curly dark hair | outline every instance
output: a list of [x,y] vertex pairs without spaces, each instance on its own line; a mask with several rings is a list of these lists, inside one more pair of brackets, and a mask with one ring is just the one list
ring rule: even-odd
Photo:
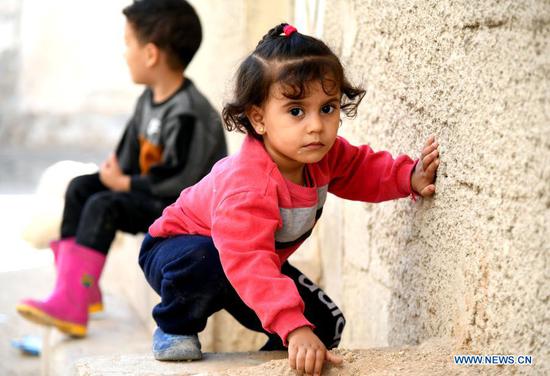
[[132,4],[124,8],[122,12],[135,31],[140,43],[152,43],[168,53],[168,64],[175,69],[185,69],[191,61],[200,46],[202,39],[202,30],[199,18],[193,7],[186,0],[134,0]]
[[222,113],[223,118],[226,129],[230,131],[235,130],[248,134],[258,139],[263,139],[255,131],[246,114],[253,105],[260,106],[268,97],[271,85],[276,82],[283,85],[283,95],[291,99],[303,99],[307,94],[308,85],[311,81],[319,80],[325,93],[331,95],[339,91],[342,95],[341,102],[341,110],[349,117],[355,117],[358,106],[366,93],[362,88],[351,85],[346,77],[339,59],[325,43],[313,37],[294,32],[288,36],[283,35],[283,30],[287,23],[282,23],[273,28],[264,36],[255,49],[239,66],[236,76],[233,101],[225,104]]

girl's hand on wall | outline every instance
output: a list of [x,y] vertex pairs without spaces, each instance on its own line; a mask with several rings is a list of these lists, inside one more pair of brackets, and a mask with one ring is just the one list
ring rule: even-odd
[[320,376],[321,374],[324,362],[326,360],[334,364],[338,364],[342,363],[342,358],[329,352],[319,338],[315,335],[310,327],[300,327],[291,332],[288,336],[288,344],[289,364],[291,368],[296,370],[300,374]]
[[433,135],[428,138],[428,139],[423,150],[422,150],[420,158],[411,177],[411,185],[414,191],[424,197],[432,196],[435,192],[435,184],[434,184],[437,169],[440,163],[438,148],[439,145]]

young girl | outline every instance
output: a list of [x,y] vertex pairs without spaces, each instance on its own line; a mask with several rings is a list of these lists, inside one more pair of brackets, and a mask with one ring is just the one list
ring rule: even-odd
[[153,351],[157,360],[197,359],[201,357],[200,344],[196,334],[204,329],[208,317],[220,309],[225,309],[247,328],[266,333],[269,339],[261,350],[288,349],[290,367],[308,374],[320,374],[325,360],[337,363],[342,360],[328,351],[338,345],[345,321],[341,311],[319,288],[286,260],[310,234],[321,213],[328,192],[347,199],[376,202],[414,195],[431,196],[435,191],[434,180],[439,161],[436,141],[430,136],[418,163],[403,154],[394,160],[388,152],[375,153],[366,145],[355,147],[337,135],[341,112],[353,117],[365,91],[351,85],[346,78],[340,61],[322,41],[299,33],[290,25],[282,24],[269,31],[238,69],[234,101],[224,107],[223,116],[228,129],[246,132],[247,136],[239,152],[217,163],[209,175],[195,185],[184,190],[176,202],[165,209],[162,216],[153,223],[143,243],[139,261],[148,281],[161,297],[161,302],[152,311],[158,327],[153,337]]

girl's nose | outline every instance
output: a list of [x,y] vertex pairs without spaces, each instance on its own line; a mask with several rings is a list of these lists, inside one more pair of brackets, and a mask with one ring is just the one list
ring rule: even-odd
[[309,133],[318,132],[319,132],[323,129],[323,125],[322,120],[318,115],[316,116],[311,116],[308,123],[308,129],[307,129]]

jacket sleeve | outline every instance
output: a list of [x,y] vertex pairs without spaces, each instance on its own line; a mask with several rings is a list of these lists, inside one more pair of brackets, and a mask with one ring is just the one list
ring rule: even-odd
[[168,120],[164,127],[162,161],[152,167],[146,175],[133,175],[131,178],[131,189],[134,191],[141,191],[161,197],[174,197],[178,195],[182,189],[191,184],[184,179],[182,179],[183,173],[188,166],[190,150],[193,140],[195,132],[195,118],[190,115],[181,115],[174,119]]
[[346,199],[369,202],[379,202],[404,197],[413,194],[411,186],[411,175],[414,169],[416,162],[406,155],[401,155],[394,159],[387,151],[374,152],[367,144],[357,147],[350,144],[340,136],[327,156],[330,172],[329,192]]
[[280,222],[279,211],[275,200],[257,193],[245,192],[233,195],[223,200],[214,211],[212,223],[212,236],[220,255],[220,259],[226,276],[241,298],[258,316],[263,326],[268,332],[278,334],[286,346],[288,334],[294,329],[304,326],[314,327],[304,316],[304,304],[292,279],[281,273],[281,262],[274,248],[276,231]]
[[139,145],[135,117],[132,117],[127,124],[122,137],[116,149],[116,154],[120,167],[124,174],[129,175],[139,174]]

